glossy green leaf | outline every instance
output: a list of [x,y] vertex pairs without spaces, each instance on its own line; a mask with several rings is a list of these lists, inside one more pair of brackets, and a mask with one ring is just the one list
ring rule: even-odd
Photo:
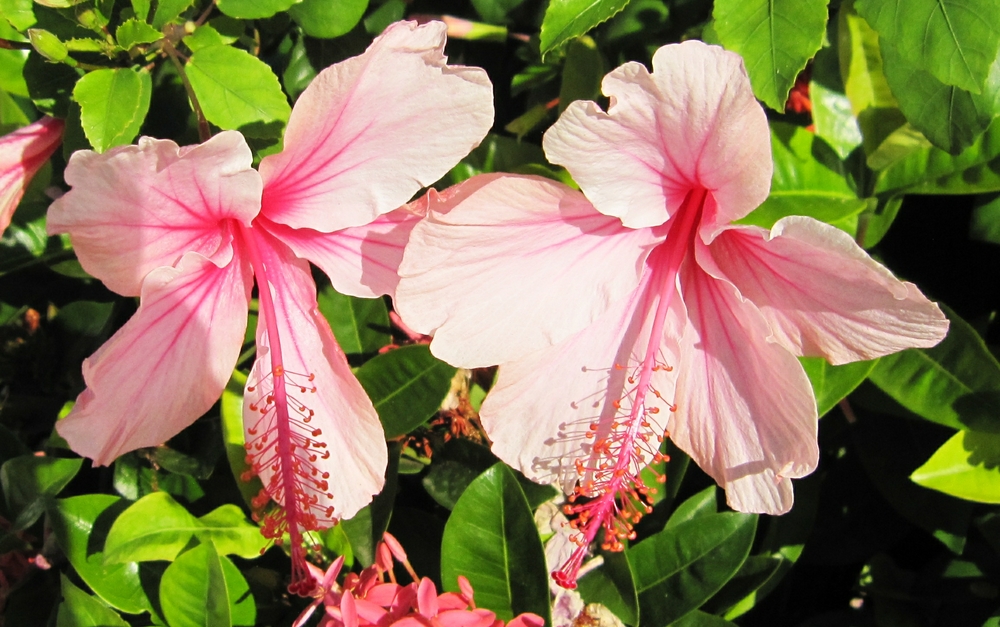
[[958,154],[968,147],[986,130],[995,114],[994,98],[997,85],[989,86],[980,94],[974,94],[952,85],[944,84],[929,73],[924,71],[890,46],[881,46],[885,76],[898,102],[900,109],[911,124],[936,146],[952,154]]
[[947,337],[936,346],[928,349],[910,349],[881,358],[870,374],[871,381],[907,409],[929,420],[957,429],[969,429],[1000,434],[1000,365],[975,330],[953,312],[944,307],[951,324]]
[[355,374],[368,394],[381,420],[387,440],[407,433],[425,422],[435,414],[449,391],[456,369],[433,357],[426,345],[412,345],[389,351],[366,362]]
[[160,31],[167,23],[174,21],[178,17],[193,4],[193,0],[158,0],[155,4],[156,8],[152,20],[152,26]]
[[163,37],[162,33],[149,25],[144,21],[133,18],[125,21],[117,28],[115,35],[118,45],[124,49],[127,50],[138,44],[145,44],[157,41]]
[[954,85],[973,93],[980,93],[1000,46],[1000,13],[992,0],[874,0],[857,0],[857,10],[890,46],[921,69],[927,71],[945,84]]
[[716,498],[716,487],[713,485],[690,497],[676,507],[667,521],[664,528],[668,529],[697,518],[718,513]]
[[244,51],[228,46],[219,45],[205,47],[194,52],[186,66],[187,75],[207,119],[214,124],[226,130],[238,130],[250,137],[279,137],[290,112],[290,107],[272,70],[263,62]]
[[351,31],[361,20],[369,4],[368,0],[301,0],[303,1],[290,7],[289,13],[306,34],[318,38],[332,38],[339,37]]
[[694,610],[678,619],[670,623],[669,627],[736,627],[735,624],[721,617],[705,612],[698,610]]
[[763,204],[740,222],[770,228],[777,220],[790,215],[804,215],[829,223],[834,223],[859,213],[867,207],[867,201],[860,199],[848,180],[844,165],[834,150],[821,138],[797,126],[776,122],[771,125],[772,151],[774,167],[770,194]]
[[112,147],[131,143],[139,131],[149,108],[152,89],[152,82],[149,73],[142,71],[137,72],[130,69],[101,69],[89,73],[78,81],[72,95],[81,107],[81,120],[86,137],[97,152],[103,152]]
[[60,459],[46,456],[42,457],[28,455],[7,460],[0,469],[0,478],[8,512],[14,516],[12,523],[14,530],[22,530],[32,525],[44,511],[58,493],[74,478],[82,466],[83,459]]
[[959,498],[982,503],[1000,504],[1000,435],[973,431],[960,431],[943,444],[926,462],[909,476],[916,484]]
[[772,109],[783,111],[788,94],[798,75],[820,48],[826,28],[828,0],[716,0],[713,12],[715,30],[724,47],[740,54],[744,59],[755,95]]
[[241,19],[257,19],[270,17],[293,6],[298,0],[218,0],[217,5],[221,12],[231,17]]
[[233,625],[230,598],[220,557],[210,543],[200,545],[180,555],[165,571],[160,583],[160,596],[164,617],[171,627],[206,627],[211,626],[228,627]]
[[[809,93],[812,104],[812,116],[816,135],[826,141],[843,160],[856,148],[861,145],[863,140],[858,122],[853,112],[850,100],[847,96],[840,71],[837,49],[833,46],[825,46],[817,53],[813,65]],[[838,23],[835,19],[828,26],[828,38],[833,42],[837,41],[836,30]]]
[[464,574],[475,589],[477,606],[492,610],[501,619],[508,620],[523,612],[532,612],[549,620],[549,579],[541,543],[530,508],[514,474],[503,463],[498,463],[475,480],[462,495],[446,524],[441,548],[441,578],[445,591],[458,591],[457,577]]
[[574,38],[584,35],[592,29],[621,11],[629,0],[551,0],[545,12],[540,33],[540,51],[543,56]]
[[108,533],[104,551],[106,563],[124,563],[129,561],[174,560],[188,544],[195,533],[202,529],[201,522],[165,492],[153,492],[137,501],[118,517]]
[[127,623],[113,610],[94,597],[72,584],[66,576],[61,575],[61,589],[63,600],[59,607],[56,622],[56,627],[129,627]]
[[753,541],[757,518],[754,514],[721,513],[698,517],[661,532],[644,540],[628,550],[628,558],[633,570],[639,595],[640,615],[644,625],[667,625],[700,606],[726,584],[739,570],[746,559]]
[[1000,194],[986,194],[978,197],[975,202],[969,228],[969,238],[976,240],[1000,245]]
[[600,96],[601,82],[605,74],[605,70],[600,52],[594,40],[586,36],[582,36],[572,41],[567,45],[559,96],[559,108],[560,114],[572,102],[578,100],[595,100]]
[[150,605],[142,586],[140,574],[142,567],[135,560],[119,564],[105,563],[103,550],[107,534],[116,518],[127,508],[128,502],[110,495],[92,494],[57,500],[54,507],[50,509],[50,520],[59,545],[81,579],[106,603],[124,612],[135,614],[148,610]]
[[36,23],[36,19],[33,10],[33,4],[32,0],[0,0],[0,14],[5,19],[16,29],[22,32]]
[[205,529],[197,531],[196,534],[201,540],[210,539],[220,555],[235,555],[249,559],[257,557],[270,545],[269,541],[262,535],[258,526],[248,521],[241,508],[233,504],[224,504],[198,519]]
[[438,504],[452,511],[467,487],[481,474],[480,470],[458,462],[446,459],[432,464],[430,470],[421,480],[422,484],[427,492]]
[[219,45],[224,45],[234,42],[233,38],[224,36],[217,30],[208,24],[204,24],[197,27],[193,33],[184,37],[183,42],[193,52],[203,48]]
[[885,235],[892,224],[895,220],[902,205],[903,195],[893,195],[878,198],[874,211],[864,213],[859,216],[858,237],[864,248],[869,249],[877,245]]
[[[234,478],[246,505],[250,507],[253,498],[259,493],[263,486],[259,478],[252,472],[252,468],[246,461],[246,455],[243,422],[243,392],[247,376],[239,371],[235,371],[222,394],[220,402],[220,413],[223,437],[227,459]],[[250,481],[244,481],[243,477],[249,472]]]
[[714,614],[726,615],[729,610],[767,584],[769,580],[777,574],[782,567],[785,560],[781,556],[755,555],[747,558],[736,574],[704,605],[703,609]]
[[344,295],[337,292],[331,287],[327,286],[320,291],[318,298],[318,306],[320,311],[328,321],[341,348],[347,355],[371,355],[391,342],[388,311],[382,298],[362,298]]
[[830,365],[824,358],[799,358],[811,383],[817,400],[818,415],[823,416],[866,379],[878,360],[855,362],[837,366]]
[[604,552],[602,555],[604,562],[600,567],[589,572],[578,581],[578,591],[586,603],[599,603],[607,608],[626,624],[639,625],[639,613],[638,596],[628,559],[624,552]]

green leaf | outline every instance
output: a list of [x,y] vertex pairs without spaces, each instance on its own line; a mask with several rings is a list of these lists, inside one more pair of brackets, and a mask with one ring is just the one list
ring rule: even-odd
[[790,215],[804,215],[829,223],[836,223],[859,213],[869,205],[866,200],[860,199],[848,179],[843,163],[837,154],[823,139],[800,127],[774,121],[771,125],[772,151],[774,167],[770,194],[763,204],[740,222],[770,228],[777,220]]
[[399,463],[402,446],[401,442],[389,442],[388,447],[388,462],[385,475],[385,483],[382,490],[369,505],[361,509],[353,518],[341,521],[338,526],[349,540],[353,555],[366,567],[374,563],[376,555],[376,548],[388,526],[392,516],[398,484]]
[[258,19],[270,17],[278,13],[286,10],[300,0],[218,0],[217,5],[221,12],[231,17],[241,19]]
[[115,36],[119,46],[126,50],[140,44],[154,43],[163,37],[163,33],[152,27],[144,21],[133,18],[124,22],[117,28]]
[[962,499],[983,503],[1000,504],[1000,435],[973,431],[960,431],[943,444],[926,462],[909,476],[916,484]]
[[739,570],[746,559],[753,541],[757,516],[730,512],[703,516],[685,522],[648,538],[628,550],[627,555],[635,576],[643,625],[668,625],[701,605],[725,585]]
[[1000,194],[988,194],[976,197],[970,222],[969,237],[975,240],[996,244],[1000,244]]
[[0,467],[0,478],[8,512],[15,516],[13,523],[13,530],[22,530],[32,525],[61,490],[76,476],[82,465],[83,459],[61,459],[50,457],[38,457],[30,455],[10,459]]
[[330,324],[338,343],[344,352],[349,355],[371,355],[391,342],[388,311],[382,298],[362,298],[343,295],[326,285],[320,292],[318,298],[318,308]]
[[[220,399],[220,415],[227,459],[234,478],[246,505],[252,507],[251,502],[264,486],[258,476],[251,472],[252,468],[246,461],[246,455],[243,425],[243,392],[247,376],[235,370]],[[242,480],[244,476],[250,476],[249,481]]]
[[540,31],[540,51],[543,57],[572,39],[583,35],[621,11],[627,4],[629,0],[551,0],[545,12]]
[[837,366],[830,365],[824,358],[799,358],[811,383],[817,400],[818,415],[823,416],[866,379],[878,360],[855,362]]
[[168,23],[173,21],[178,17],[193,4],[193,0],[158,0],[152,21],[152,25],[155,29],[160,30]]
[[446,459],[432,464],[430,470],[421,480],[422,484],[427,492],[438,504],[447,509],[453,510],[461,496],[470,484],[481,474],[480,470],[456,461]]
[[559,108],[560,114],[572,102],[576,100],[596,100],[600,95],[601,83],[605,73],[602,57],[595,42],[590,37],[582,36],[570,42],[566,50],[566,58],[563,66],[562,79],[559,95]]
[[716,487],[713,485],[692,496],[676,507],[667,521],[664,528],[669,529],[681,524],[697,518],[717,513],[716,492]]
[[351,31],[361,20],[368,6],[368,0],[303,0],[298,4],[293,5],[288,11],[291,16],[307,35],[319,38],[333,38],[342,36]]
[[740,54],[744,59],[755,95],[772,109],[783,111],[788,94],[798,75],[821,47],[826,28],[828,14],[827,7],[829,0],[716,0],[713,13],[715,30],[724,47]]
[[913,348],[881,358],[869,376],[875,384],[904,407],[926,419],[957,429],[969,429],[1000,434],[1000,365],[975,330],[948,308],[942,306],[951,323],[947,337],[937,345],[929,349]]
[[669,627],[736,627],[735,624],[721,617],[698,610],[693,610],[679,619],[670,623]]
[[207,119],[214,124],[226,130],[240,130],[244,135],[261,138],[279,137],[290,114],[290,107],[272,70],[263,62],[244,51],[227,46],[207,46],[194,52],[186,66],[188,78],[197,96]]
[[727,615],[728,610],[739,604],[768,583],[770,579],[776,575],[783,566],[785,561],[781,556],[749,556],[735,575],[702,608],[713,614],[722,614]]
[[899,53],[891,46],[882,46],[885,76],[901,110],[911,124],[936,146],[952,154],[958,154],[971,145],[987,128],[996,112],[994,107],[995,85],[992,93],[973,94],[952,85],[946,85]]
[[586,603],[599,603],[607,608],[623,622],[632,625],[639,625],[639,612],[638,597],[632,572],[626,554],[622,552],[602,552],[604,562],[602,566],[589,572],[578,581],[578,590]]
[[115,520],[128,506],[128,502],[110,495],[93,494],[58,500],[50,511],[50,518],[57,541],[78,575],[97,595],[110,605],[124,612],[136,614],[151,608],[143,588],[140,577],[141,566],[134,561],[117,564],[105,563],[103,551],[107,534]]
[[60,575],[63,602],[59,606],[56,623],[56,627],[129,627],[128,623],[123,620],[119,615],[96,598],[88,594],[71,583],[65,575]]
[[523,612],[534,612],[549,622],[549,585],[543,549],[530,508],[514,474],[501,462],[485,472],[470,485],[456,505],[445,526],[441,554],[441,578],[445,591],[458,591],[457,577],[464,574],[475,589],[477,606],[492,610],[501,619],[506,621]]
[[81,105],[81,120],[86,137],[97,152],[103,152],[112,147],[131,143],[138,133],[148,111],[152,90],[152,81],[148,72],[120,68],[96,70],[87,74],[77,82],[72,96]]
[[202,530],[202,523],[165,492],[153,492],[140,499],[119,516],[109,531],[104,550],[106,563],[122,563],[130,561],[174,560],[188,544],[195,533]]
[[437,412],[450,389],[456,369],[432,356],[426,345],[412,345],[389,351],[366,362],[355,374],[368,394],[382,422],[386,438],[391,439],[407,433],[425,422]]
[[233,599],[230,598],[220,556],[209,543],[200,545],[180,555],[165,571],[160,583],[160,596],[164,617],[171,627],[227,627],[233,625],[231,607]]
[[[809,93],[812,104],[812,114],[816,135],[830,144],[842,159],[846,159],[855,148],[861,145],[863,140],[858,122],[854,115],[850,100],[847,96],[841,75],[837,50],[834,46],[825,46],[817,54],[813,63]],[[838,21],[830,21],[828,37],[833,43],[838,40],[836,30]]]
[[262,535],[258,526],[247,520],[243,512],[236,504],[225,504],[198,519],[205,529],[197,531],[196,535],[203,541],[210,539],[220,555],[236,555],[243,558],[250,559],[258,557],[269,545],[269,541]]
[[884,39],[904,57],[921,69],[927,71],[945,84],[954,85],[973,93],[980,93],[1000,47],[1000,14],[992,0],[906,0],[857,0],[857,10],[879,34],[880,40]]
[[472,0],[472,4],[476,11],[484,21],[493,24],[505,24],[510,21],[508,14],[522,4],[525,0]]
[[193,52],[210,46],[225,45],[235,42],[234,38],[224,36],[217,30],[208,24],[204,24],[197,27],[192,34],[185,36],[183,39],[184,44]]
[[22,32],[35,24],[36,20],[33,10],[33,4],[32,0],[0,0],[0,14],[17,30]]

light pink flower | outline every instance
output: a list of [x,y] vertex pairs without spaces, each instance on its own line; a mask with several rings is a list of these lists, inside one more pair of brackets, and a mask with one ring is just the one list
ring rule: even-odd
[[82,366],[87,388],[57,429],[75,451],[105,465],[129,450],[163,443],[208,410],[218,399],[235,366],[243,342],[252,287],[259,287],[257,354],[243,399],[248,461],[266,486],[253,504],[261,510],[273,499],[279,506],[264,518],[264,533],[278,542],[288,532],[293,560],[292,590],[303,594],[313,587],[304,560],[301,532],[330,526],[337,517],[351,517],[381,489],[387,454],[379,419],[317,308],[316,289],[306,258],[324,269],[339,291],[366,297],[393,292],[404,239],[418,217],[402,206],[415,192],[443,175],[482,139],[492,123],[492,88],[483,70],[444,64],[445,25],[438,23],[419,26],[411,22],[392,25],[363,54],[322,71],[297,101],[285,134],[283,152],[263,159],[259,173],[251,168],[252,155],[242,135],[225,131],[202,144],[180,148],[172,142],[141,137],[138,144],[98,154],[89,151],[74,153],[64,176],[73,189],[51,206],[49,233],[69,233],[82,266],[120,295],[141,297],[138,313]]
[[[397,540],[387,532],[375,552],[379,557],[373,565],[363,570],[360,574],[348,573],[342,585],[337,584],[336,579],[343,565],[343,557],[334,561],[325,573],[310,564],[314,577],[319,583],[314,593],[315,599],[293,623],[293,627],[303,627],[320,605],[324,605],[324,615],[318,627],[504,627],[504,623],[492,611],[475,608],[473,587],[465,577],[459,576],[460,593],[449,592],[438,595],[435,584],[429,578],[417,576]],[[524,613],[507,622],[507,627],[544,627],[543,618],[531,613]],[[393,558],[403,564],[414,581],[406,586],[396,583],[393,573]]]
[[46,116],[37,121],[0,138],[0,236],[6,230],[19,203],[32,178],[61,143],[64,123],[60,120]]
[[692,41],[660,48],[653,57],[653,73],[638,63],[628,63],[605,76],[603,90],[611,99],[607,114],[592,102],[573,102],[543,139],[548,159],[568,168],[584,194],[542,178],[487,175],[472,179],[446,194],[413,231],[401,267],[396,303],[404,322],[419,332],[435,334],[431,347],[438,357],[465,368],[501,364],[499,378],[482,407],[482,419],[498,456],[536,481],[561,483],[569,494],[590,499],[572,505],[580,548],[556,577],[571,587],[587,547],[602,526],[608,548],[619,548],[647,506],[638,472],[658,455],[659,440],[666,434],[726,489],[728,503],[738,511],[783,513],[792,505],[791,479],[809,474],[817,463],[817,410],[810,384],[796,356],[822,356],[835,364],[872,358],[909,347],[934,345],[947,333],[947,319],[912,284],[898,281],[840,230],[807,217],[788,217],[768,229],[733,225],[767,197],[772,170],[768,126],[738,55]]

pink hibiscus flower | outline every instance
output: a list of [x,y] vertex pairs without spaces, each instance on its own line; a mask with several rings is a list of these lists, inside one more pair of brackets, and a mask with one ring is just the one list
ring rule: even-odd
[[767,120],[753,96],[740,56],[697,41],[661,47],[653,58],[653,72],[634,62],[607,74],[602,86],[611,103],[606,113],[593,102],[573,102],[543,138],[548,159],[567,168],[584,193],[536,176],[477,176],[441,197],[413,232],[402,262],[396,304],[404,322],[417,331],[436,335],[430,347],[438,357],[465,368],[501,364],[498,380],[482,407],[482,420],[498,456],[536,481],[561,483],[574,501],[579,549],[555,577],[571,587],[588,545],[603,526],[606,547],[618,550],[648,506],[638,472],[659,456],[660,441],[667,435],[722,486],[734,510],[779,514],[791,508],[791,478],[806,476],[817,465],[817,410],[810,384],[796,356],[822,356],[834,364],[870,359],[909,347],[934,345],[947,333],[948,321],[912,284],[899,281],[836,228],[806,217],[785,217],[770,230],[730,224],[758,206],[768,194],[772,168]]
[[19,203],[32,178],[45,163],[60,144],[65,123],[60,120],[46,116],[37,121],[0,138],[0,236],[6,230]]
[[272,499],[278,504],[264,519],[263,533],[279,542],[287,532],[293,559],[292,592],[308,593],[313,583],[305,565],[302,533],[353,515],[381,490],[387,454],[379,419],[319,311],[308,259],[327,272],[337,290],[364,297],[393,292],[403,243],[418,216],[401,207],[419,188],[433,183],[479,143],[492,124],[492,88],[483,70],[444,64],[445,26],[440,23],[418,26],[411,22],[392,25],[363,54],[322,71],[298,100],[288,123],[282,153],[262,159],[259,173],[251,168],[252,153],[239,132],[224,132],[199,145],[180,148],[173,142],[149,138],[102,154],[86,151],[73,154],[64,176],[73,189],[50,207],[49,233],[69,233],[82,266],[118,294],[141,297],[138,313],[82,366],[87,387],[68,416],[56,426],[75,451],[105,465],[129,450],[163,443],[208,410],[219,397],[237,361],[246,330],[248,304],[255,281],[260,295],[256,358],[244,395],[244,420],[248,461],[266,486],[253,504],[262,510]]

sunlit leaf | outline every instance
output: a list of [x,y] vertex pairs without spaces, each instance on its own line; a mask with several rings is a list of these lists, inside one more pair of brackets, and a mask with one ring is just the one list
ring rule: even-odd
[[56,623],[56,627],[128,627],[128,623],[123,620],[115,611],[105,605],[99,600],[72,584],[66,576],[61,575],[61,589],[63,600],[59,607]]
[[878,360],[856,362],[835,366],[831,365],[822,358],[799,358],[811,383],[817,400],[818,415],[823,416],[866,379]]
[[344,352],[349,355],[374,354],[391,341],[388,311],[382,299],[359,298],[340,294],[331,287],[327,286],[320,291],[318,298],[318,308],[330,324],[338,343]]
[[81,120],[86,137],[97,152],[103,152],[112,147],[130,143],[138,133],[149,108],[153,82],[148,72],[125,69],[101,69],[89,73],[78,81],[73,92],[73,98],[81,105]]
[[909,476],[915,483],[959,498],[983,503],[1000,504],[1000,435],[973,431],[960,431],[943,444],[925,463]]
[[160,585],[160,596],[164,616],[171,627],[201,627],[214,626],[227,627],[233,625],[231,605],[234,600],[230,596],[220,557],[211,544],[202,544],[184,553],[165,570]]
[[607,608],[621,620],[630,625],[637,625],[639,620],[638,596],[631,568],[625,552],[604,552],[602,556],[604,561],[600,568],[590,571],[578,581],[579,593],[587,603],[599,603]]
[[599,24],[611,18],[626,6],[629,0],[552,0],[546,9],[540,32],[540,50],[543,56],[572,39],[585,34]]
[[270,17],[281,11],[285,11],[299,0],[218,0],[217,5],[220,11],[228,16],[240,19],[257,19]]
[[289,13],[307,35],[319,38],[334,38],[345,34],[352,30],[360,21],[368,6],[368,0],[304,0],[290,7]]

